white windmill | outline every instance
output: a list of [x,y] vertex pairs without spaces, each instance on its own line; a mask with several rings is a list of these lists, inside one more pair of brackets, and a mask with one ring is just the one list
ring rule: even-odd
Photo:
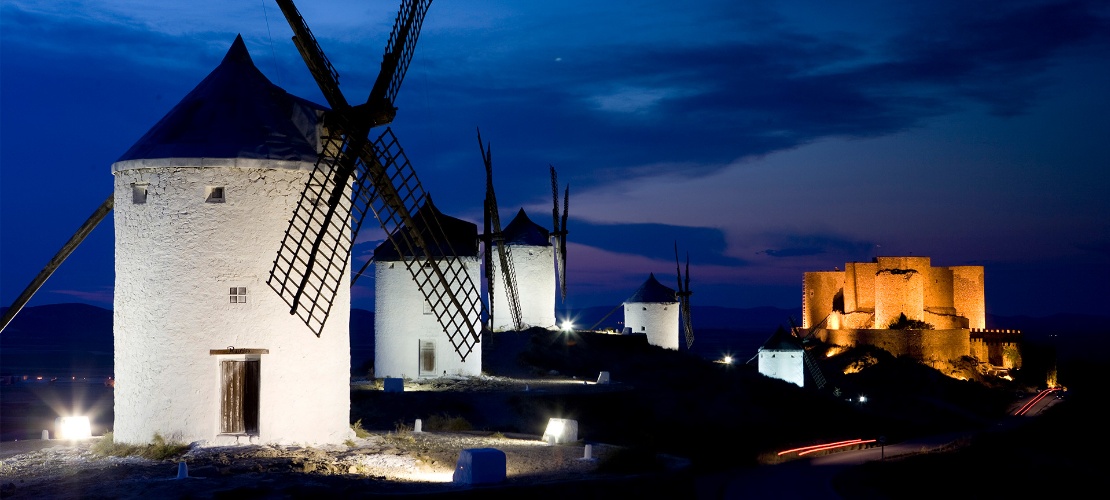
[[625,334],[644,334],[649,344],[673,350],[679,349],[679,327],[680,309],[675,290],[664,285],[651,273],[648,278],[637,290],[634,294],[623,302]]
[[113,164],[116,253],[114,306],[115,378],[114,439],[123,442],[149,442],[155,433],[185,441],[242,442],[339,443],[349,438],[349,284],[337,290],[332,321],[316,336],[306,332],[304,324],[289,313],[283,301],[264,286],[273,258],[273,244],[283,236],[288,219],[318,157],[323,108],[289,94],[271,83],[254,65],[241,38],[237,38],[219,66]]

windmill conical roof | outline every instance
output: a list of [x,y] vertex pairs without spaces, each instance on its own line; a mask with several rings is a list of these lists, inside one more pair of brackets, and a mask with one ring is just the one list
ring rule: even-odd
[[532,221],[526,214],[522,207],[518,213],[502,231],[502,235],[506,244],[540,246],[551,246],[548,230]]
[[246,158],[316,162],[317,154],[319,116],[324,107],[292,95],[272,83],[255,67],[241,36],[237,36],[221,63],[128,150],[117,161],[171,158]]
[[[471,257],[478,255],[478,233],[476,224],[443,214],[433,203],[429,195],[424,203],[412,216],[414,227],[431,247],[431,253],[436,257],[446,257],[450,256]],[[401,260],[401,256],[391,241],[388,239],[374,249],[374,261],[396,261]],[[429,222],[438,220],[447,238],[433,240],[430,236]],[[411,251],[405,248],[404,257],[424,257],[424,252],[418,249]],[[405,225],[392,234],[396,235],[407,229]]]
[[625,301],[627,303],[673,303],[677,302],[676,294],[675,290],[668,287],[659,282],[652,272],[648,279],[630,298]]
[[770,336],[759,349],[764,350],[791,351],[800,351],[804,350],[801,340],[796,337],[780,326],[775,333]]

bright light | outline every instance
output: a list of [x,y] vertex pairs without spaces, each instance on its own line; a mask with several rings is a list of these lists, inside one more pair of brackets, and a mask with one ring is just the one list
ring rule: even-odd
[[58,417],[56,420],[56,439],[64,439],[73,440],[91,438],[91,427],[89,418],[86,416],[71,416],[69,417]]
[[859,398],[859,402],[862,403],[866,403],[867,401],[867,397],[863,395],[860,395]]
[[568,331],[573,330],[574,326],[572,322],[568,320],[564,320],[560,325],[560,329],[566,331]]
[[578,428],[578,424],[576,420],[556,418],[550,418],[546,429],[542,437],[543,441],[550,444],[557,444],[575,442],[578,440],[577,434]]
[[727,364],[731,364],[732,362],[732,357],[727,355],[722,359],[723,363]]

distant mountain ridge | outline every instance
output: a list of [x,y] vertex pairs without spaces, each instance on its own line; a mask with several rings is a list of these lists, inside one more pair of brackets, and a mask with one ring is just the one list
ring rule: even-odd
[[[113,328],[112,310],[81,303],[69,303],[25,307],[0,335],[0,373],[10,375],[48,372],[63,376],[106,376],[112,374]],[[735,308],[712,306],[693,306],[692,321],[695,331],[694,352],[710,359],[727,353],[746,359],[754,355],[759,347],[779,326],[790,328],[792,319],[800,325],[801,308],[784,309],[773,307]],[[1090,346],[1110,334],[1110,316],[1071,314],[1059,314],[1045,317],[999,316],[987,314],[988,328],[1022,330],[1027,341],[1051,344],[1064,356],[1082,357],[1094,355]],[[374,353],[374,312],[356,308],[351,310],[350,325],[352,374],[364,375],[372,364]],[[581,309],[571,314],[577,328],[619,329],[623,316],[618,307],[601,306]]]

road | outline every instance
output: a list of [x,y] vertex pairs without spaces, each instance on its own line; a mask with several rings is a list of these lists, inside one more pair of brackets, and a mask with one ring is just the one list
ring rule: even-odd
[[[810,458],[793,460],[779,464],[711,475],[699,478],[696,484],[697,499],[739,499],[790,500],[804,498],[808,500],[831,499],[843,499],[832,487],[832,479],[838,474],[851,467],[877,460],[941,449],[957,441],[972,437],[972,431],[924,437],[867,449],[846,451]],[[1011,409],[1008,417],[999,422],[998,426],[1015,426],[1035,417],[1048,408],[1062,401],[1050,393],[1038,398],[1042,393],[1021,398]],[[1028,405],[1026,412],[1019,412]]]

